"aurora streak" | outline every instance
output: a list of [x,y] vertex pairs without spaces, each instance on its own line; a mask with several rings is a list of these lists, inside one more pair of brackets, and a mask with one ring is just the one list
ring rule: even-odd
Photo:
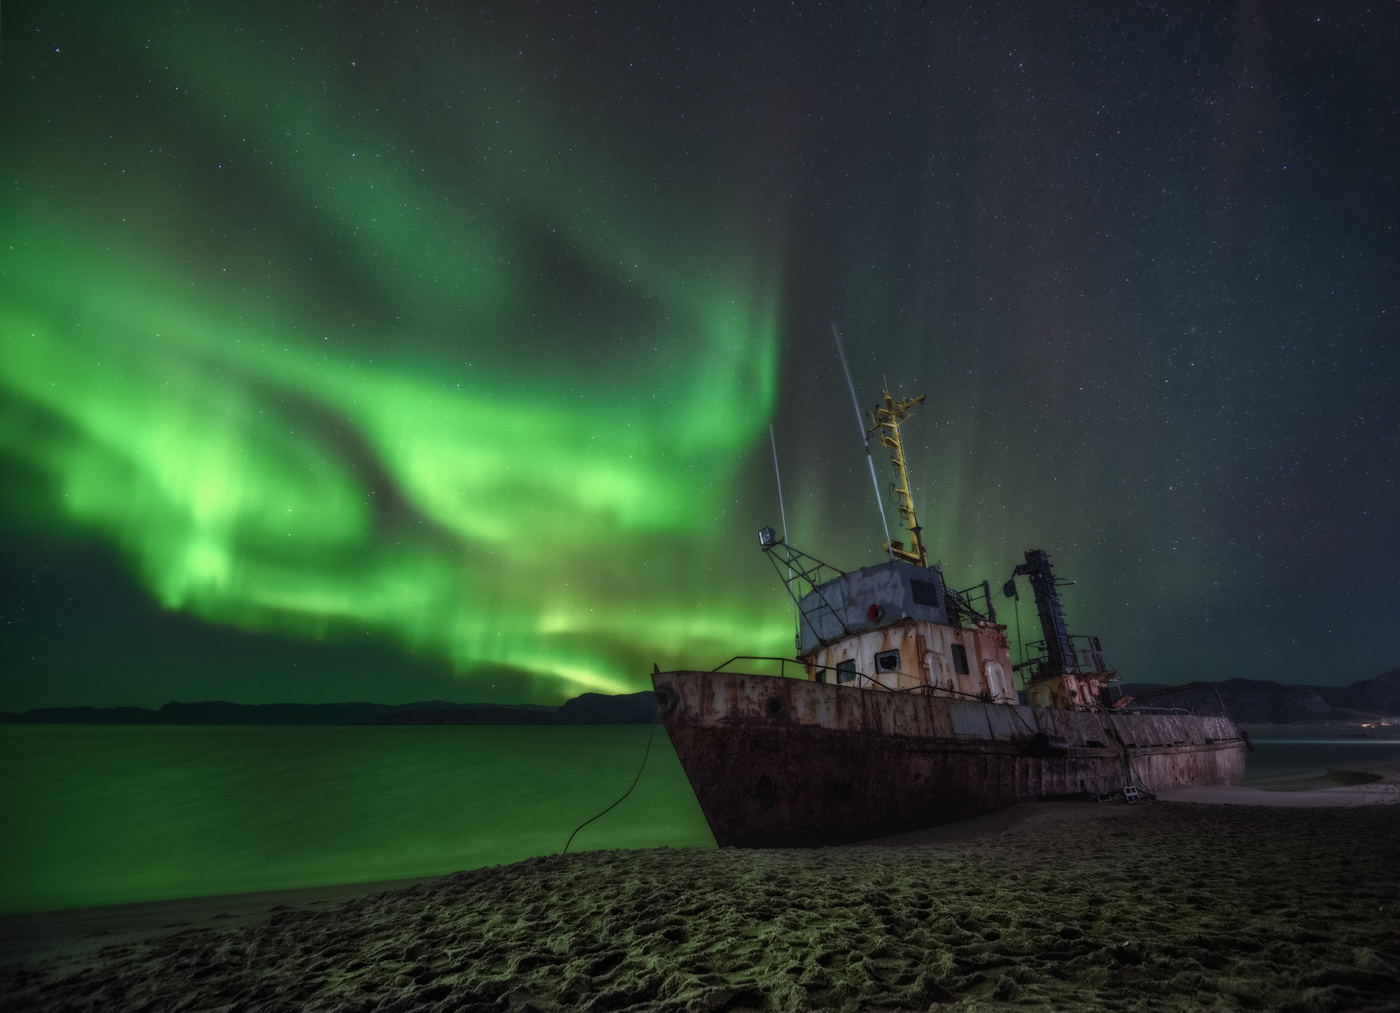
[[[730,609],[687,610],[662,570],[617,572],[614,546],[622,541],[661,560],[715,539],[717,509],[746,447],[762,435],[774,405],[777,316],[760,263],[696,229],[660,236],[617,185],[621,166],[590,173],[573,163],[583,144],[538,129],[544,113],[533,105],[427,151],[388,116],[346,118],[301,96],[347,89],[348,56],[336,69],[281,58],[264,42],[227,45],[199,23],[119,24],[127,46],[111,60],[137,61],[175,117],[199,126],[160,135],[171,160],[160,181],[185,207],[149,206],[151,159],[136,140],[115,141],[98,190],[75,208],[66,189],[25,181],[44,195],[7,212],[0,374],[8,392],[0,442],[49,479],[64,515],[116,543],[160,604],[218,623],[321,639],[373,631],[465,670],[501,664],[536,673],[566,692],[631,689],[621,665],[639,653],[671,658],[678,650],[736,635],[778,646],[786,635],[781,612],[761,631]],[[354,292],[347,306],[309,305],[294,292],[312,283],[286,251],[311,248],[339,262]],[[191,204],[203,206],[199,258],[167,238]],[[593,290],[594,320],[564,320],[556,286]],[[581,359],[607,368],[607,382],[579,383]],[[297,68],[291,79],[249,72],[258,61]],[[299,211],[239,216],[269,198]]]
[[[1244,678],[1341,685],[1399,664],[1400,317],[1393,280],[1400,275],[1400,14],[1390,8],[1114,5],[830,6],[425,3],[377,6],[23,0],[5,5],[0,60],[0,560],[0,710],[225,698],[242,702],[443,699],[554,703],[582,691],[640,691],[652,667],[710,667],[736,655],[790,655],[792,610],[753,533],[780,518],[768,430],[773,429],[792,544],[846,570],[877,560],[883,537],[830,328],[839,324],[858,397],[927,394],[904,438],[924,539],[954,588],[1001,583],[1032,546],[1053,555],[1073,632],[1096,634],[1130,682]],[[1032,612],[999,599],[1015,646]]]

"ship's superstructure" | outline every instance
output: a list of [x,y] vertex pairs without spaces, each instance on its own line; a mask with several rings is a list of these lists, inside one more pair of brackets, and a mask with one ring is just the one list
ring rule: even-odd
[[[999,703],[1018,702],[1005,628],[995,623],[995,614],[974,609],[965,594],[946,588],[940,568],[921,566],[897,558],[847,573],[835,571],[824,581],[811,571],[793,567],[789,587],[797,603],[799,629],[797,635],[798,656],[812,681],[896,691],[920,691]],[[769,528],[759,538],[781,573],[802,554],[777,540]],[[808,583],[804,592],[793,585]]]
[[1111,686],[1117,682],[1117,673],[1105,662],[1099,638],[1095,636],[1071,636],[1068,632],[1057,589],[1062,582],[1055,577],[1046,551],[1037,549],[1025,552],[1025,563],[1018,565],[1004,588],[1008,597],[1014,595],[1014,576],[1027,576],[1032,587],[1044,639],[1034,646],[1042,653],[1017,667],[1031,670],[1026,685],[1028,701],[1032,706],[1065,709],[1100,706],[1123,706],[1124,700],[1113,701]]
[[[959,592],[945,586],[941,565],[930,566],[910,486],[900,427],[925,396],[897,400],[886,389],[871,414],[868,436],[877,436],[889,455],[896,482],[890,487],[910,542],[890,540],[884,547],[888,560],[845,573],[785,544],[769,527],[760,532],[760,541],[797,605],[797,653],[811,680],[906,692],[914,691],[1008,704],[1019,701],[1005,626],[998,624],[988,582]],[[1093,654],[1099,667],[1082,667],[1072,650],[1048,557],[1042,550],[1032,550],[1007,584],[1007,596],[1014,594],[1015,575],[1029,576],[1045,632],[1045,658],[1036,658],[1032,687],[1039,706],[1070,706],[1096,698],[1097,690],[1115,677],[1103,670],[1101,653]]]

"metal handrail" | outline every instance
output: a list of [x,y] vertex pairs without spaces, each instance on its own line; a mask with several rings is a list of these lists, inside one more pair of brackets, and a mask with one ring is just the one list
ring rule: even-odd
[[888,690],[897,693],[921,693],[925,695],[940,695],[944,694],[961,697],[982,702],[991,702],[990,693],[982,694],[973,694],[925,683],[905,688]]
[[[893,693],[922,693],[928,695],[946,694],[984,702],[988,702],[987,698],[980,694],[968,693],[925,683],[900,689],[887,686],[874,677],[855,669],[855,674],[867,683],[857,688],[876,688]],[[732,657],[710,671],[715,674],[737,660],[752,660],[775,661],[780,663],[780,671],[785,672],[785,665],[789,663],[798,664],[827,672],[838,672],[843,671],[832,667],[805,662],[798,659],[785,658],[770,656],[741,656]]]
[[[1139,701],[1147,700],[1162,696],[1169,696],[1194,690],[1207,689],[1211,691],[1217,699],[1220,715],[1234,721],[1217,688],[1209,682],[1195,682],[1193,683],[1159,689],[1132,698],[1133,704],[1128,704],[1130,708]],[[1184,710],[1180,708],[1158,708],[1162,710],[1189,713],[1195,713],[1189,707]]]
[[[785,678],[785,665],[789,663],[804,665],[804,671],[808,664],[797,659],[768,656],[746,656],[742,655],[732,657],[710,671],[716,674],[735,661],[742,660],[752,660],[775,661],[780,663],[780,670]],[[836,672],[835,668],[813,664],[812,667],[827,671]],[[859,671],[855,673],[865,678],[872,678]]]
[[[1012,671],[1016,672],[1045,662],[1047,658],[1046,641],[1042,639],[1037,641],[1024,644],[1023,649],[1029,652],[1039,652],[1037,655],[1017,664],[1012,664]],[[1092,636],[1084,634],[1071,634],[1067,638],[1073,651],[1077,654],[1075,641],[1090,641]],[[1105,658],[1105,668],[1101,670],[1101,674],[1119,676],[1118,669],[1108,664]]]
[[[984,619],[993,623],[997,622],[989,581],[984,581],[979,585],[953,592],[963,605],[978,618]],[[973,603],[975,595],[979,592],[985,606],[985,613]]]

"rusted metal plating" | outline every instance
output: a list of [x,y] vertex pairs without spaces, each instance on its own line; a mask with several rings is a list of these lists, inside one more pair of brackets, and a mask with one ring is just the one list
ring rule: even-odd
[[1245,743],[1228,717],[1132,714],[1105,710],[1056,710],[740,673],[671,672],[653,674],[661,717],[717,842],[722,846],[810,847],[859,841],[948,822],[1030,800],[1109,793],[1131,783],[1155,792],[1180,784],[1238,783],[1243,774]]

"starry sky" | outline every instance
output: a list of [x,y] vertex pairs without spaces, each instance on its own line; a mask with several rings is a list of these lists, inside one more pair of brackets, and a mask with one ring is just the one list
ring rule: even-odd
[[[246,702],[439,699],[557,702],[579,693],[643,690],[651,667],[711,667],[735,654],[790,654],[791,608],[753,533],[782,521],[769,432],[776,438],[789,541],[844,570],[878,561],[883,531],[831,325],[839,325],[862,406],[890,391],[929,396],[905,431],[912,482],[930,550],[955,588],[1004,580],[1027,548],[1046,548],[1063,578],[1071,631],[1096,634],[1129,681],[1247,678],[1339,685],[1400,665],[1397,476],[1400,472],[1400,13],[1394,4],[1002,4],[956,5],[500,4],[94,3],[8,2],[0,30],[0,637],[0,709],[221,699]],[[1033,641],[1033,607],[1023,595],[1018,620]],[[1018,609],[996,599],[1016,641]]]

